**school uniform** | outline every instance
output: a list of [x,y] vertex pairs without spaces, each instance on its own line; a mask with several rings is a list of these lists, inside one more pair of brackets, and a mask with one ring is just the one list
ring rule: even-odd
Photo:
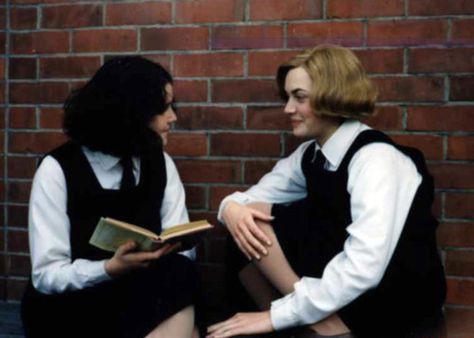
[[143,337],[162,321],[189,305],[199,303],[198,280],[194,264],[187,256],[193,257],[193,250],[182,254],[169,254],[152,263],[147,268],[136,270],[114,279],[106,273],[104,263],[113,255],[89,244],[89,239],[100,217],[107,216],[138,224],[155,232],[173,225],[188,222],[188,217],[184,203],[184,190],[171,158],[161,151],[138,158],[133,158],[133,174],[137,184],[127,189],[119,189],[123,169],[118,158],[82,147],[72,142],[68,142],[50,153],[44,158],[35,175],[30,199],[29,218],[29,230],[32,265],[32,277],[22,302],[22,315],[26,336],[31,337],[85,337]]
[[357,337],[393,336],[398,337],[414,334],[438,323],[445,294],[444,273],[436,247],[435,234],[437,223],[430,210],[433,198],[433,183],[421,154],[416,150],[396,145],[385,135],[357,121],[349,120],[342,124],[321,149],[314,141],[305,142],[289,157],[278,162],[273,171],[264,176],[259,183],[244,193],[231,194],[222,202],[220,211],[229,199],[245,204],[256,201],[273,203],[274,230],[286,256],[295,272],[303,278],[294,285],[294,292],[272,303],[271,316],[273,326],[276,330],[315,323],[336,312]]

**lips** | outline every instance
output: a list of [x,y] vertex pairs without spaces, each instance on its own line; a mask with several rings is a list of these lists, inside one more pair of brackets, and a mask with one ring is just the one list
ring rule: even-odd
[[300,120],[291,120],[291,125],[294,127],[296,127],[302,123],[302,121]]

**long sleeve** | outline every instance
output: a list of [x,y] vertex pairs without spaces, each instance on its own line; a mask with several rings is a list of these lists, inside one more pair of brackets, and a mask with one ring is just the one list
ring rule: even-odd
[[[160,213],[162,222],[162,228],[166,229],[176,225],[183,224],[189,222],[189,218],[185,202],[185,191],[174,162],[168,154],[164,153],[167,175],[167,184],[165,190]],[[191,259],[195,259],[195,249],[180,252]]]
[[271,312],[272,323],[276,329],[318,322],[341,308],[366,291],[378,285],[390,260],[398,241],[417,189],[421,182],[421,178],[411,160],[390,145],[377,143],[365,146],[355,154],[349,166],[349,178],[347,188],[351,196],[351,213],[353,221],[347,228],[349,236],[344,245],[344,250],[333,258],[326,267],[321,278],[312,278],[304,277],[296,283],[294,292],[272,303]]
[[58,293],[68,290],[81,289],[109,279],[104,267],[104,261],[92,261],[81,259],[71,262],[71,252],[69,238],[70,223],[66,211],[67,198],[65,177],[59,164],[54,158],[47,156],[40,165],[34,177],[30,199],[29,216],[29,236],[32,265],[32,277],[34,286],[40,291],[47,294]]
[[219,221],[223,221],[222,216],[222,212],[227,202],[234,201],[242,204],[246,204],[254,202],[279,203],[285,203],[304,198],[307,194],[306,187],[306,181],[301,166],[302,157],[305,151],[312,141],[309,141],[302,144],[289,156],[277,162],[272,171],[263,176],[259,182],[244,192],[236,192],[226,197],[221,203],[219,208],[218,217]]

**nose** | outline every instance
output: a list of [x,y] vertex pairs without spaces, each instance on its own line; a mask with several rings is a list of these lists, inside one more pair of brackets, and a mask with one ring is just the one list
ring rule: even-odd
[[168,122],[171,123],[175,122],[176,120],[177,122],[177,117],[175,112],[173,108],[171,106],[167,114],[168,118]]
[[289,114],[291,114],[295,112],[296,111],[295,106],[290,98],[287,102],[284,108],[284,113]]

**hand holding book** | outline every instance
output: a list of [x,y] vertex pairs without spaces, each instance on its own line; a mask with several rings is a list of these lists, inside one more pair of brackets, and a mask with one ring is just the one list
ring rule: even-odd
[[120,246],[129,241],[134,241],[136,244],[136,250],[141,251],[153,251],[158,249],[165,244],[180,242],[182,250],[190,249],[197,243],[205,232],[214,227],[205,220],[202,220],[174,226],[165,230],[159,235],[147,229],[135,225],[110,218],[101,218],[98,223],[89,243],[101,249],[112,252],[115,252]]

